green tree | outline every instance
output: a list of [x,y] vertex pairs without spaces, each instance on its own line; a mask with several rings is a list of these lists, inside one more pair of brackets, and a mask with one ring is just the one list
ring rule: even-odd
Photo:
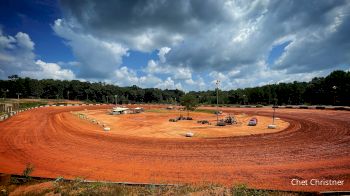
[[189,111],[194,111],[198,106],[198,101],[196,97],[194,95],[190,94],[185,94],[185,95],[181,97],[180,102],[182,106],[184,106],[187,111],[187,117],[189,117]]

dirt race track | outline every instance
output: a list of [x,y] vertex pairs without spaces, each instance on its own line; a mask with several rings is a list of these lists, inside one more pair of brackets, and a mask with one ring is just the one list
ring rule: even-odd
[[[246,136],[215,138],[208,139],[198,138],[171,139],[165,138],[148,138],[125,136],[103,132],[101,127],[73,116],[69,111],[79,111],[86,108],[91,109],[111,108],[109,106],[76,106],[72,107],[58,107],[40,108],[24,112],[0,123],[0,173],[20,174],[28,163],[32,163],[35,167],[33,176],[74,178],[81,177],[92,180],[161,183],[206,183],[211,182],[229,185],[239,183],[245,183],[252,187],[268,189],[320,191],[329,190],[350,190],[350,112],[343,111],[282,109],[277,109],[277,116],[283,120],[289,122],[290,126],[280,132]],[[310,183],[310,179],[327,180],[344,180],[344,185],[324,186],[294,186],[290,183],[292,179],[306,179]],[[242,112],[253,115],[271,115],[272,110],[263,108],[220,108],[225,112]]]

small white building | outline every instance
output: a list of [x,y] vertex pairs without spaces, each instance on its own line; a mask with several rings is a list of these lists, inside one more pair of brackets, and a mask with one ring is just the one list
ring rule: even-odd
[[128,113],[129,109],[130,108],[115,107],[114,109],[113,107],[111,114],[114,115],[124,114]]

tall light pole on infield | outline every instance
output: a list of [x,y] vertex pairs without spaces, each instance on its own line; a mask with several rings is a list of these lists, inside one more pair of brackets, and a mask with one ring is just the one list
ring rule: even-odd
[[272,124],[273,126],[275,123],[275,116],[276,104],[274,100],[273,109],[273,118],[272,121],[273,119]]
[[333,86],[332,88],[334,91],[334,97],[333,102],[333,106],[336,105],[336,94],[337,86]]
[[16,93],[17,97],[18,101],[21,94],[22,96],[22,93]]
[[219,91],[218,93],[219,89],[220,82],[218,79],[216,82],[217,99],[217,104],[216,107],[217,113],[216,111],[217,119],[217,124],[219,121],[219,115],[218,117],[219,113],[218,106],[219,101],[218,100],[219,100],[218,95]]

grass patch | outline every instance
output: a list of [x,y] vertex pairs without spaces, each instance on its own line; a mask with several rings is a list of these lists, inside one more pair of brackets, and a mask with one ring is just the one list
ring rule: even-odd
[[199,112],[204,113],[215,114],[216,110],[204,109],[197,109],[193,112]]
[[19,107],[20,109],[24,109],[33,107],[37,107],[42,106],[48,104],[45,102],[22,102],[24,103],[19,103]]
[[[134,185],[118,184],[98,182],[84,182],[84,179],[77,178],[77,179],[69,181],[64,180],[52,181],[52,186],[48,188],[39,189],[34,192],[21,192],[25,195],[42,195],[47,194],[54,195],[52,194],[63,195],[244,195],[242,196],[251,195],[302,195],[307,194],[311,195],[316,193],[309,193],[286,191],[261,190],[248,188],[246,185],[236,185],[232,187],[225,187],[221,185],[215,184],[191,185],[187,184],[183,185],[160,185],[162,186],[154,185]],[[17,188],[13,185],[10,185],[6,187],[2,187],[6,195],[12,192]],[[36,184],[43,183],[43,181],[31,181],[19,186],[32,186]]]
[[[35,186],[35,185],[47,182],[51,182],[53,186],[47,187],[42,187],[38,186],[34,189],[28,189],[28,192],[22,192],[23,195],[44,195],[47,193],[51,195],[55,194],[64,196],[65,195],[241,195],[243,196],[252,195],[313,195],[317,193],[312,193],[285,191],[263,190],[249,188],[249,187],[243,184],[238,184],[232,187],[226,187],[219,184],[205,183],[198,185],[187,184],[177,185],[138,185],[122,184],[98,182],[85,182],[83,178],[77,178],[73,180],[64,180],[61,176],[55,180],[49,179],[36,179],[35,177],[29,181],[24,181],[21,183],[11,183],[6,185],[0,186],[4,194],[2,195],[7,195],[15,191],[17,187],[22,186]],[[16,178],[21,179],[24,177],[18,176],[13,178],[16,182]]]
[[167,113],[172,111],[176,111],[177,110],[173,110],[159,109],[148,109],[150,110],[145,110],[145,112],[160,113]]

